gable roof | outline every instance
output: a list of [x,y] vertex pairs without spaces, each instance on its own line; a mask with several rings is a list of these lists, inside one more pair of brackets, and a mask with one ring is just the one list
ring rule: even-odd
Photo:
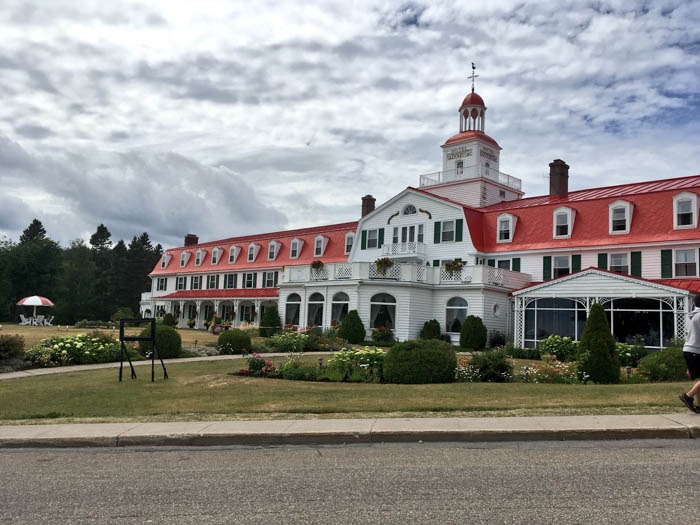
[[[328,262],[345,262],[348,257],[345,253],[345,243],[346,233],[355,233],[357,221],[308,228],[235,237],[169,249],[165,253],[172,256],[167,266],[163,270],[160,259],[150,275],[154,276],[163,275],[255,270],[269,268],[277,268],[288,265],[302,265],[318,259]],[[320,235],[327,239],[324,254],[320,257],[314,256],[314,241]],[[293,259],[290,256],[290,246],[293,239],[304,241],[298,257]],[[248,262],[248,248],[251,242],[260,246],[255,261]],[[275,260],[268,260],[268,246],[273,241],[280,243]],[[241,249],[234,264],[228,264],[229,249],[233,246],[237,246]],[[211,256],[213,248],[221,248],[223,251],[217,264],[211,264]],[[180,257],[183,252],[190,252],[191,256],[184,267],[180,267]],[[199,249],[205,252],[201,265],[195,266],[196,253]]]

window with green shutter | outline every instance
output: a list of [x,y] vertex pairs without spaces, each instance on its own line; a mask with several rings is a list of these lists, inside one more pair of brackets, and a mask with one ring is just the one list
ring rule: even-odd
[[673,254],[672,250],[661,250],[661,278],[673,278]]
[[376,247],[380,248],[383,246],[384,240],[384,228],[380,228],[378,231],[378,246]]
[[546,281],[551,280],[552,262],[552,257],[550,256],[544,256],[543,259],[543,280]]
[[573,254],[571,258],[572,269],[572,273],[577,272],[581,270],[581,255],[579,254]]
[[496,260],[494,259],[488,259],[487,261],[487,265],[493,267],[497,266],[496,265]]
[[441,223],[439,222],[435,222],[434,227],[434,244],[439,244],[441,241]]
[[365,250],[367,247],[367,232],[366,230],[362,230],[361,235],[361,250]]
[[521,271],[521,259],[519,258],[513,258],[512,261],[512,266],[511,264],[512,271],[519,272]]
[[433,267],[439,267],[440,265],[440,260],[433,260]]
[[463,223],[463,219],[457,219],[455,222],[455,242],[461,242],[463,239],[463,229],[464,225]]

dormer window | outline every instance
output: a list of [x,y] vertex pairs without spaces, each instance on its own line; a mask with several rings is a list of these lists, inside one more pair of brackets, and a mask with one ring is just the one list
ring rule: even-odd
[[229,264],[233,264],[236,262],[238,255],[240,251],[240,247],[234,245],[229,248],[229,257],[228,262]]
[[164,253],[161,259],[161,269],[165,269],[169,263],[172,257],[171,254],[165,253]]
[[303,245],[303,240],[294,238],[290,244],[290,259],[297,259],[301,252]]
[[268,246],[268,260],[272,260],[276,259],[277,256],[279,251],[279,247],[282,245],[277,241],[270,241],[269,245]]
[[212,265],[216,265],[219,261],[223,250],[221,248],[217,247],[212,250],[211,263]]
[[325,237],[320,235],[315,238],[314,245],[314,257],[320,257],[324,254],[328,239]]
[[609,204],[609,234],[625,234],[629,233],[632,218],[633,204],[630,202],[619,200]]
[[260,246],[254,243],[250,243],[248,248],[248,252],[247,261],[251,262],[255,261],[256,258],[258,253],[259,247]]
[[697,195],[693,193],[685,192],[674,196],[674,229],[687,229],[697,227],[697,211],[698,207],[697,200]]
[[347,233],[345,237],[345,249],[344,254],[348,254],[351,252],[354,240],[354,234],[352,233]]
[[198,249],[196,253],[195,260],[195,266],[199,266],[201,265],[204,258],[205,252],[206,254],[205,250],[199,249]]
[[187,251],[183,251],[182,253],[181,251],[180,263],[180,267],[185,267],[191,255],[191,252]]
[[555,210],[553,216],[553,238],[570,238],[572,233],[575,215],[575,211],[567,207],[560,207]]
[[404,207],[403,211],[403,215],[412,215],[417,213],[416,207],[411,204],[409,204]]
[[514,234],[517,218],[513,215],[505,213],[498,216],[497,221],[497,242],[499,243],[512,242]]

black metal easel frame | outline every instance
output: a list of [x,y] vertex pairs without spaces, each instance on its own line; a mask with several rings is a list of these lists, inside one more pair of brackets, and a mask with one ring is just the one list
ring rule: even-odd
[[[135,369],[125,346],[125,342],[142,341],[149,341],[152,343],[151,362],[151,381],[155,382],[155,360],[157,351],[156,340],[156,318],[137,318],[133,319],[120,319],[120,337],[121,349],[119,375],[119,382],[122,382],[122,374],[124,355],[127,359],[131,370],[131,379],[136,379]],[[125,335],[125,325],[138,326],[142,325],[147,322],[150,326],[150,336],[133,336]],[[167,371],[162,358],[158,357],[163,369],[164,379],[168,379]]]

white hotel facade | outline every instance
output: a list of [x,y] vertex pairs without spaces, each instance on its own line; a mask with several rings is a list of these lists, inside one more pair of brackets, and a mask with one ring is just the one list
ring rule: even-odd
[[[456,343],[460,327],[467,314],[481,317],[489,331],[508,335],[516,346],[533,347],[551,333],[579,338],[591,304],[600,301],[606,310],[616,339],[624,342],[641,335],[649,347],[668,347],[672,339],[685,336],[685,321],[692,294],[700,292],[699,175],[568,192],[569,165],[558,159],[550,163],[550,193],[525,199],[519,179],[499,171],[501,146],[485,133],[486,105],[472,87],[459,108],[459,131],[442,145],[442,171],[421,176],[417,187],[408,187],[378,207],[370,195],[363,197],[359,221],[203,242],[188,234],[184,246],[168,249],[152,273],[152,289],[141,296],[141,315],[173,313],[181,327],[193,320],[197,328],[216,315],[237,324],[258,323],[265,307],[275,303],[285,324],[328,327],[339,323],[350,309],[357,309],[367,331],[380,326],[392,329],[398,340],[417,338],[424,323],[435,318]],[[387,257],[393,264],[381,272],[374,261]]]

